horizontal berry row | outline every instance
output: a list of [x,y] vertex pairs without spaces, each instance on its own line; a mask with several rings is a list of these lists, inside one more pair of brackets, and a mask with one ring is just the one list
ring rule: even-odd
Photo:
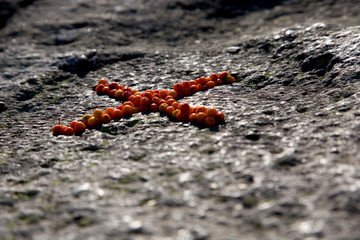
[[103,111],[97,108],[92,115],[88,114],[84,115],[81,121],[75,121],[71,122],[70,127],[62,126],[59,119],[59,125],[53,126],[53,135],[70,135],[83,132],[87,128],[91,128],[125,117],[129,117],[133,114],[141,112],[159,112],[163,114],[167,114],[171,119],[183,122],[189,122],[200,125],[211,127],[224,122],[225,118],[223,112],[218,112],[215,108],[197,107],[192,107],[187,103],[178,103],[176,99],[194,94],[199,91],[204,91],[213,87],[225,84],[230,84],[235,82],[235,78],[226,72],[219,74],[213,74],[206,78],[202,77],[192,81],[185,81],[181,83],[177,83],[173,86],[173,90],[148,90],[142,93],[127,87],[118,84],[114,82],[110,83],[104,79],[99,80],[95,90],[99,95],[108,95],[109,97],[124,101],[125,102],[114,109],[110,107]]

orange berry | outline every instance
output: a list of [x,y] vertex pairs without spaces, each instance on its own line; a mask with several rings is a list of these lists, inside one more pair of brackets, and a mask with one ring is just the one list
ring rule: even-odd
[[102,94],[109,95],[111,90],[110,89],[109,87],[105,86],[104,88],[103,86]]
[[156,104],[158,104],[158,103],[161,99],[160,98],[155,96],[155,97],[152,98],[152,102]]
[[189,118],[187,117],[190,115],[186,114],[185,114],[180,111],[181,112],[177,113],[176,118],[178,121],[184,122],[188,122]]
[[122,107],[124,108],[122,109],[124,117],[125,116],[131,116],[133,112],[133,110],[132,106],[126,105]]
[[157,104],[156,103],[152,103],[150,106],[150,111],[155,112],[157,112],[159,109]]
[[225,81],[225,78],[229,75],[228,72],[223,72],[219,75],[219,79],[223,81],[224,79]]
[[185,81],[181,83],[181,84],[184,89],[186,88],[190,88],[190,86],[191,86],[189,81]]
[[153,95],[153,93],[151,91],[147,90],[146,92],[145,90],[144,96],[148,98],[148,99],[152,99]]
[[134,95],[139,91],[136,90],[131,90],[131,94]]
[[178,109],[178,107],[179,103],[177,102],[173,102],[171,106],[172,106],[176,109]]
[[106,115],[107,113],[111,118],[114,113],[115,109],[111,107],[110,107],[106,109],[105,111]]
[[100,119],[103,114],[103,111],[101,109],[97,109],[95,110],[94,110],[93,114],[94,118],[99,119]]
[[139,113],[140,111],[140,107],[137,106],[133,106],[133,113]]
[[170,106],[175,102],[177,101],[174,99],[169,99],[165,102]]
[[197,85],[197,82],[194,80],[193,80],[189,82],[190,84],[190,86],[195,85]]
[[118,89],[112,89],[111,91],[110,89],[109,96],[109,97],[114,98],[115,98],[115,94],[117,90]]
[[168,95],[165,97],[165,101],[169,100],[170,99],[174,99],[174,97],[170,95]]
[[119,100],[120,99],[121,99],[124,92],[122,91],[124,90],[117,90],[114,95],[115,99]]
[[150,99],[147,97],[142,97],[140,100],[140,105],[147,106],[151,103]]
[[112,115],[112,119],[121,119],[123,116],[123,112],[121,110],[117,109],[115,109]]
[[159,97],[163,99],[165,99],[168,94],[169,91],[167,90],[161,90],[159,93]]
[[61,125],[55,125],[52,129],[53,135],[59,135],[63,134],[63,126]]
[[218,112],[216,116],[217,121],[220,122],[225,122],[225,116],[223,112]]
[[85,130],[86,129],[86,125],[82,122],[76,122],[74,129],[75,133],[79,133]]
[[98,84],[103,84],[104,85],[108,84],[108,81],[105,79],[99,79],[98,82]]
[[192,94],[193,94],[199,91],[200,90],[198,85],[193,85],[190,87],[191,93]]
[[178,105],[178,109],[184,114],[190,114],[191,112],[191,108],[189,104],[187,103],[182,103]]
[[172,118],[177,119],[177,116],[180,112],[181,114],[181,111],[177,109],[173,111],[172,114]]
[[172,115],[172,112],[175,111],[175,108],[171,106],[169,106],[168,108],[167,106],[166,112],[168,115]]
[[142,97],[138,95],[137,95],[133,97],[132,102],[133,102],[135,106],[139,106],[140,104],[141,99]]
[[196,116],[197,123],[202,124],[204,124],[205,123],[206,115],[204,112],[200,112],[197,114],[197,118]]
[[159,107],[159,112],[162,113],[166,113],[166,111],[169,106],[168,104],[164,103],[162,103]]
[[218,113],[219,112],[215,109],[217,108],[208,108],[206,112],[207,116],[211,117],[215,117]]
[[69,127],[65,127],[63,130],[63,134],[69,136],[73,135],[75,132],[73,128]]
[[88,125],[87,121],[88,123],[88,121],[92,116],[89,114],[87,114],[83,116],[81,120],[85,125]]
[[189,121],[193,123],[197,121],[197,114],[195,113],[193,113],[189,115]]
[[92,117],[88,119],[87,123],[89,127],[94,127],[100,124],[100,121],[97,119],[93,117]]
[[215,74],[211,74],[209,78],[211,79],[209,80],[216,82],[217,78],[218,80],[218,75],[214,73]]
[[113,82],[109,84],[109,87],[112,91],[114,89],[118,89],[118,84],[115,82]]
[[204,77],[200,77],[202,78],[199,78],[198,83],[199,81],[199,84],[205,85],[206,84],[208,80]]
[[216,83],[213,81],[208,81],[205,86],[205,87],[209,89],[210,88],[211,88],[215,87]]
[[216,119],[213,117],[208,117],[210,116],[206,117],[205,122],[206,126],[208,127],[212,127],[216,125]]
[[100,84],[96,86],[95,91],[96,93],[101,94],[102,94],[103,90],[103,88],[106,86],[104,84]]
[[174,92],[175,90],[178,94],[182,92],[184,88],[182,84],[181,83],[177,83],[173,86]]
[[123,96],[122,94],[122,98],[125,100],[129,100],[127,99],[131,96],[131,92],[127,91],[124,91]]
[[74,128],[76,123],[77,123],[77,121],[73,121],[70,123],[70,127],[73,128]]
[[207,89],[206,88],[204,84],[199,84],[197,85],[199,90],[199,91],[203,91]]
[[168,95],[172,96],[174,99],[177,99],[179,96],[178,92],[174,91],[176,90],[171,90]]
[[207,112],[207,108],[205,107],[198,107],[197,110],[196,114],[197,113],[203,112],[206,113]]
[[101,116],[100,121],[102,123],[109,123],[111,120],[111,118],[109,114],[105,113]]
[[127,101],[123,103],[124,107],[125,105],[134,106],[134,103],[130,101]]

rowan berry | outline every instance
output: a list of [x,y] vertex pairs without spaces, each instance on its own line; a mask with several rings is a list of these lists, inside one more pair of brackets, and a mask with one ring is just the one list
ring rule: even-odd
[[215,74],[211,74],[209,78],[210,78],[210,80],[215,82],[218,78],[218,75],[214,73]]
[[169,91],[167,90],[161,90],[159,93],[160,98],[165,99],[168,95]]
[[220,122],[225,122],[225,116],[223,112],[218,112],[218,114],[216,116],[217,121]]
[[97,94],[103,94],[103,88],[106,86],[102,84],[100,84],[96,86],[95,91]]
[[121,119],[123,116],[123,112],[121,110],[117,109],[115,109],[113,114],[112,115],[112,119]]
[[97,119],[93,117],[92,117],[90,118],[89,118],[87,122],[89,127],[94,127],[100,124],[100,121]]
[[169,106],[167,103],[161,103],[163,104],[159,105],[159,112],[162,113],[166,113],[166,111]]
[[199,91],[199,86],[197,85],[193,85],[190,87],[191,93],[192,94],[194,94]]
[[117,91],[117,89],[112,89],[111,91],[110,89],[109,96],[109,97],[114,98],[115,98],[115,94]]
[[195,123],[197,120],[197,114],[195,113],[191,113],[189,116],[189,121],[193,123]]
[[219,112],[215,109],[217,108],[208,108],[206,112],[207,116],[211,117],[215,117],[218,113]]
[[109,123],[111,120],[111,118],[109,114],[105,113],[101,116],[100,121],[102,123]]
[[172,117],[173,119],[177,119],[177,114],[181,113],[181,111],[177,109],[172,112]]
[[110,88],[108,86],[104,86],[106,87],[103,87],[102,92],[102,94],[109,95],[110,93]]
[[115,99],[119,100],[122,99],[123,93],[124,93],[123,90],[117,90],[114,95]]
[[211,117],[207,116],[205,120],[205,123],[207,127],[212,127],[216,125],[216,119],[213,117]]
[[190,114],[191,112],[191,108],[189,104],[187,103],[182,103],[178,105],[178,109],[184,114]]
[[207,108],[205,107],[198,107],[197,110],[196,114],[197,113],[203,112],[206,113],[207,112]]
[[76,123],[73,129],[74,129],[74,132],[77,133],[83,132],[86,128],[86,125],[82,122],[76,122]]
[[156,103],[152,103],[150,106],[150,111],[155,112],[157,112],[159,109],[157,104]]
[[205,86],[207,89],[215,87],[216,83],[213,81],[208,81]]
[[125,117],[126,116],[131,116],[133,112],[133,110],[132,106],[126,105],[124,105],[122,110]]
[[93,114],[94,118],[99,119],[100,119],[103,114],[103,111],[101,109],[97,109],[95,110],[94,110]]
[[88,125],[88,121],[92,116],[89,114],[87,114],[83,116],[81,121],[84,122],[85,125]]
[[171,106],[170,106],[168,107],[167,107],[166,111],[167,115],[172,115],[173,111],[175,111],[175,108]]
[[117,90],[118,88],[118,84],[115,82],[113,82],[109,84],[109,87],[112,91],[113,89]]
[[70,136],[74,134],[75,132],[73,128],[71,127],[66,127],[64,128],[63,129],[63,134],[67,136]]
[[140,107],[137,106],[133,106],[133,113],[139,113],[140,111]]
[[142,97],[140,100],[140,106],[148,106],[151,102],[149,98],[147,97]]
[[171,90],[168,95],[172,96],[175,100],[176,99],[180,96],[179,93],[174,90]]
[[175,107],[174,108],[174,109],[178,109],[178,107],[179,103],[175,101],[176,102],[173,102],[171,106]]
[[98,84],[103,84],[104,85],[108,84],[108,81],[105,79],[99,79],[98,82]]
[[105,112],[107,114],[112,118],[114,117],[112,116],[114,113],[115,109],[111,107],[110,107],[106,109]]
[[204,112],[200,112],[197,114],[197,118],[196,116],[197,123],[202,124],[204,124],[205,123],[206,115]]

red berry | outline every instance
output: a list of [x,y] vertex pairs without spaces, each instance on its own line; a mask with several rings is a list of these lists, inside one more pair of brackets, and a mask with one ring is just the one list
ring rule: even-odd
[[210,116],[206,117],[205,122],[206,126],[208,127],[212,127],[216,125],[216,119],[213,117],[208,117]]
[[197,115],[197,123],[202,124],[204,124],[205,123],[206,115],[204,112],[199,112]]
[[63,134],[63,126],[59,125],[55,125],[52,129],[53,135],[59,135]]
[[193,123],[197,121],[197,114],[195,113],[193,113],[189,115],[189,121]]
[[118,84],[115,82],[113,82],[109,84],[109,88],[112,90],[113,89],[117,90],[118,88]]
[[85,130],[86,128],[85,124],[82,122],[77,122],[75,125],[74,129],[75,133],[79,133]]
[[63,134],[67,136],[70,136],[74,134],[75,132],[73,128],[69,127],[65,127],[63,130]]
[[162,113],[166,113],[166,111],[169,105],[165,103],[162,103],[159,107],[159,112]]
[[215,117],[218,113],[219,112],[215,109],[217,108],[208,108],[206,112],[207,116],[211,117]]
[[165,99],[167,96],[169,91],[167,90],[161,90],[159,93],[160,98]]
[[108,81],[105,79],[99,79],[98,82],[98,84],[103,84],[104,85],[108,84]]
[[187,103],[183,103],[178,105],[178,109],[184,114],[190,114],[191,112],[191,108],[189,104]]
[[218,112],[218,114],[216,116],[217,121],[220,122],[225,122],[225,117],[223,112]]
[[157,104],[156,103],[152,103],[150,106],[150,111],[155,112],[157,112],[159,109]]
[[100,84],[96,86],[95,91],[95,92],[99,94],[103,94],[103,88],[106,86],[102,84]]
[[175,111],[175,108],[171,106],[169,106],[166,110],[166,112],[168,115],[172,115],[173,111]]
[[109,123],[111,120],[111,118],[109,114],[105,113],[101,116],[100,121],[102,123]]
[[112,115],[112,119],[121,119],[123,116],[123,112],[121,110],[118,109],[114,110],[114,111]]
[[126,116],[131,116],[133,112],[133,110],[132,106],[126,105],[125,105],[122,110],[125,117]]
[[140,106],[147,106],[151,103],[150,99],[146,97],[142,97],[140,100]]
[[216,83],[213,81],[208,81],[205,86],[207,89],[215,87]]

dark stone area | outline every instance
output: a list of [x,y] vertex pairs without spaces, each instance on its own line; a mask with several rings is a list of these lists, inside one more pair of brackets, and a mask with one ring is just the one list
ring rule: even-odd
[[[360,205],[360,118],[360,0],[277,0],[267,1],[197,0],[134,0],[130,1],[108,0],[0,0],[0,240],[97,239],[157,240],[182,239],[202,240],[273,239],[359,239]],[[171,89],[175,83],[229,70],[236,79],[236,83],[220,86],[182,98],[178,102],[187,102],[192,106],[214,107],[225,113],[225,123],[209,129],[192,124],[173,121],[164,114],[152,113],[138,114],[105,124],[73,136],[52,136],[52,128],[60,120],[64,126],[98,109],[119,106],[122,102],[93,92],[98,80],[104,78],[142,92],[149,89]]]

